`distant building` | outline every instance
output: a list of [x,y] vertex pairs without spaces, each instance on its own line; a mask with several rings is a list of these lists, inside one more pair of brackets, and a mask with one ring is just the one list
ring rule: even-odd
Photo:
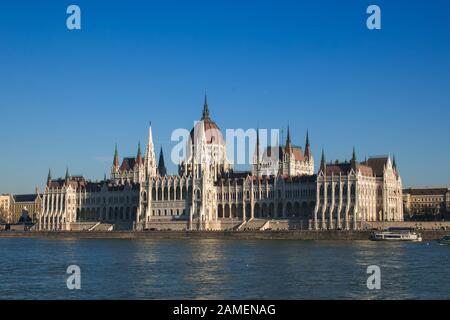
[[10,223],[11,221],[11,195],[9,194],[4,194],[0,195],[0,224],[1,222]]
[[450,219],[450,188],[409,188],[404,190],[403,191],[403,202],[405,215],[405,219],[412,220],[435,220]]
[[29,218],[33,221],[37,221],[38,214],[39,214],[42,208],[42,196],[38,193],[33,194],[29,194],[13,195],[11,197],[11,223],[17,223],[25,212],[28,213]]

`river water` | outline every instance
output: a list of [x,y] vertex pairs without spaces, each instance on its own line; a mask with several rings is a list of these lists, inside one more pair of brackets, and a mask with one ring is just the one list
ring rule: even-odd
[[[435,242],[411,243],[395,243],[360,241],[348,241],[237,240],[70,240],[11,239],[2,238],[0,242],[0,299],[450,299],[450,246],[439,245]],[[369,290],[366,283],[368,276],[367,267],[371,265],[379,265],[381,273],[381,289]],[[77,265],[80,269],[81,290],[68,290],[66,282],[69,276],[66,272],[69,265]]]

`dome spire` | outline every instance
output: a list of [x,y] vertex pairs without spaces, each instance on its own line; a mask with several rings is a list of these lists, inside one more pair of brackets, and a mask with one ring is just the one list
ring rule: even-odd
[[205,91],[204,102],[204,103],[202,115],[202,120],[207,119],[209,119],[209,112],[207,96],[206,92]]

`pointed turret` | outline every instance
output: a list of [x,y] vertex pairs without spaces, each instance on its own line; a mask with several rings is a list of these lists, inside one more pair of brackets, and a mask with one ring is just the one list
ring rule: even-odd
[[397,172],[397,166],[396,162],[395,155],[393,155],[393,164],[392,165],[395,172]]
[[47,186],[49,186],[51,182],[52,178],[51,173],[51,169],[49,168],[47,180]]
[[326,161],[323,147],[322,149],[321,158],[320,170],[324,172],[325,175],[326,169]]
[[150,123],[148,131],[148,139],[146,152],[145,161],[146,171],[148,176],[156,176],[156,162],[152,134],[152,130],[151,123]]
[[309,139],[309,133],[307,129],[306,135],[305,150],[304,157],[309,160],[311,157],[311,151]]
[[356,172],[357,163],[356,156],[355,147],[353,147],[353,149],[351,161],[350,164],[351,162],[351,166]]
[[68,167],[66,167],[66,171],[65,178],[66,182],[69,181],[70,178],[69,171]]
[[117,168],[119,167],[119,157],[117,143],[115,145],[115,150],[113,162],[113,166]]
[[141,145],[140,140],[138,144],[138,149],[137,153],[136,162],[137,165],[142,165],[143,163],[142,155],[141,150]]
[[49,187],[50,187],[52,179],[51,173],[51,169],[49,168],[47,179],[46,185]]
[[290,133],[290,129],[288,124],[287,132],[286,147],[286,152],[291,153],[292,151],[292,147]]
[[167,172],[165,165],[164,159],[163,150],[162,146],[161,146],[159,158],[158,167],[158,172],[160,176],[166,176]]

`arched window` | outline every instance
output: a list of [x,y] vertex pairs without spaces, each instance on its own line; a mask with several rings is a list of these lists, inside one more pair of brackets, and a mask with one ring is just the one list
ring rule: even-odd
[[181,200],[180,195],[180,187],[178,186],[174,187],[176,188],[175,197],[176,200]]

